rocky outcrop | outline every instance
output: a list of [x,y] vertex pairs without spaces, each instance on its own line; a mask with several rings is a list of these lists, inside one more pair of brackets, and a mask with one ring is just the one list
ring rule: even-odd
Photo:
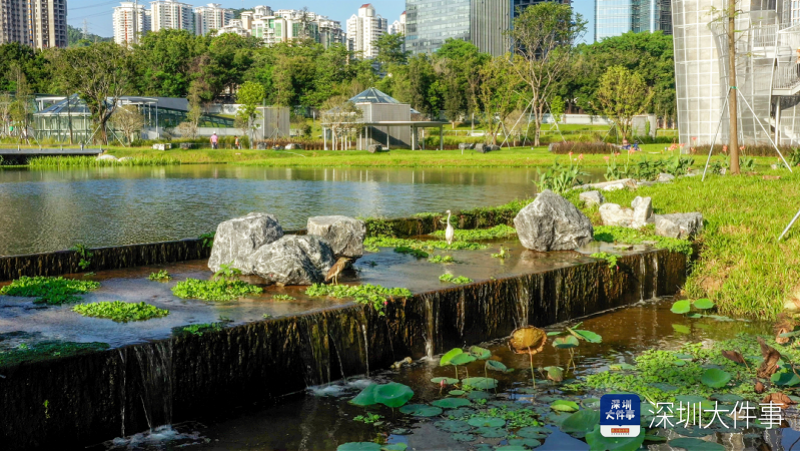
[[260,247],[249,259],[249,264],[253,272],[268,282],[286,285],[309,285],[323,282],[325,275],[334,263],[334,255],[329,245],[318,236],[310,236],[287,235],[280,239]]
[[655,231],[657,235],[674,238],[685,239],[699,234],[703,229],[703,217],[701,213],[693,212],[695,213],[682,213],[663,215],[655,215]]
[[612,191],[624,189],[637,189],[637,184],[636,180],[628,178],[629,179],[623,179],[611,181],[588,184],[578,186],[573,189],[589,190]]
[[649,197],[640,197],[638,196],[632,201],[631,206],[633,209],[633,222],[632,224],[634,228],[640,228],[649,223],[653,223],[654,221],[652,203],[652,199]]
[[622,207],[618,204],[608,203],[602,205],[599,210],[604,225],[609,226],[616,226],[632,228],[640,228],[654,221],[652,206],[652,201],[650,197],[636,197],[631,204],[631,208]]
[[520,211],[514,220],[519,239],[525,248],[543,252],[553,250],[572,250],[587,244],[593,240],[594,231],[590,220],[571,203],[548,189],[537,195],[535,200]]
[[308,235],[320,236],[331,248],[336,258],[341,257],[346,257],[355,259],[363,256],[364,252],[363,243],[366,236],[366,227],[363,221],[348,217],[339,215],[335,216],[321,216],[309,218],[307,222],[307,231]]
[[275,216],[264,213],[251,213],[243,217],[233,219],[220,223],[217,229],[210,258],[208,264],[210,269],[215,272],[219,270],[223,264],[229,264],[238,269],[244,274],[254,274],[250,265],[250,258],[254,252],[264,245],[276,241],[285,235]]
[[594,190],[596,191],[590,191],[584,192],[579,195],[579,199],[585,203],[587,207],[588,206],[596,205],[599,206],[605,203],[605,199],[601,192]]

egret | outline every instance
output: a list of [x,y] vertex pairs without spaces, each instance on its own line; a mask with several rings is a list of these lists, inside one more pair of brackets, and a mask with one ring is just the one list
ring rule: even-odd
[[337,261],[331,268],[326,275],[324,281],[326,282],[330,282],[332,281],[334,285],[338,285],[338,278],[341,272],[347,268],[351,261],[351,259],[347,257],[340,257]]
[[448,216],[447,219],[447,225],[445,233],[445,238],[448,245],[452,244],[454,237],[455,232],[453,227],[450,223],[451,210],[447,210],[446,212]]

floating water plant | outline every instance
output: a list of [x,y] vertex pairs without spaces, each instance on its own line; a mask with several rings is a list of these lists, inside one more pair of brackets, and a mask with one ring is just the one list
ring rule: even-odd
[[361,393],[351,400],[350,403],[356,405],[365,407],[377,404],[382,404],[393,409],[404,406],[414,395],[413,390],[406,385],[394,382],[384,384],[371,384],[364,388]]
[[103,302],[80,304],[73,307],[73,311],[85,316],[100,318],[110,319],[116,322],[143,321],[154,318],[163,317],[169,315],[169,310],[159,308],[150,304],[144,302],[134,303],[119,301],[103,301]]
[[454,348],[443,355],[440,359],[439,366],[453,365],[455,372],[455,378],[458,379],[458,366],[468,364],[478,359],[469,353],[465,353],[461,348]]
[[286,301],[293,301],[297,299],[291,295],[283,294],[272,295],[272,300],[275,301],[285,302]]
[[183,333],[187,333],[192,335],[201,336],[206,332],[216,331],[220,331],[223,329],[223,325],[220,323],[204,323],[200,324],[196,324],[177,328],[179,332]]
[[606,261],[608,267],[612,275],[618,268],[618,256],[614,254],[610,254],[605,252],[597,252],[599,253],[594,253],[590,255],[593,258],[601,259]]
[[498,258],[502,260],[506,258],[507,257],[509,253],[507,249],[502,246],[501,245],[498,253],[492,253],[491,256],[493,258]]
[[408,298],[412,296],[411,290],[403,288],[388,288],[377,285],[368,284],[355,286],[339,285],[313,284],[306,290],[306,294],[313,297],[323,297],[325,296],[339,299],[352,298],[358,303],[372,306],[378,312],[380,316],[384,316],[384,308],[388,303],[389,299],[400,298]]
[[439,278],[440,281],[445,282],[449,282],[455,284],[466,284],[471,283],[474,281],[468,277],[462,276],[454,276],[451,274],[442,274]]
[[397,248],[404,247],[426,251],[441,250],[478,250],[487,248],[485,244],[463,241],[455,241],[449,245],[446,241],[432,240],[420,240],[397,238],[382,236],[373,236],[365,239],[364,243],[365,249],[371,252],[376,252],[381,248]]
[[157,272],[153,273],[150,274],[148,278],[151,281],[155,281],[164,282],[168,281],[172,279],[171,275],[169,274],[167,270],[162,269]]
[[[708,299],[699,299],[694,301],[685,300],[681,300],[674,302],[671,308],[671,312],[678,314],[686,314],[691,312],[692,308],[699,310],[707,310],[712,308],[716,305]],[[691,317],[699,317],[699,315]]]
[[[465,241],[469,242],[476,241],[481,241],[511,237],[517,234],[516,229],[510,226],[504,224],[500,224],[491,228],[485,229],[463,229],[455,230],[455,234],[454,236],[456,241]],[[440,239],[445,237],[445,231],[442,230],[438,230],[430,235]]]
[[31,297],[35,297],[34,303],[41,303],[51,305],[60,305],[66,303],[75,302],[80,300],[79,294],[83,294],[96,289],[100,286],[99,282],[84,280],[65,279],[62,277],[47,277],[41,276],[31,277],[23,276],[0,289],[0,294],[11,296]]
[[428,262],[436,264],[446,264],[455,263],[455,261],[452,256],[444,255],[433,255],[428,258]]
[[190,278],[184,281],[178,282],[172,291],[175,296],[184,299],[196,299],[221,302],[231,301],[250,294],[257,294],[263,292],[262,288],[237,280],[200,280]]
[[429,254],[427,252],[417,249],[405,246],[401,246],[394,248],[394,252],[402,254],[411,255],[418,259],[423,259],[428,258]]

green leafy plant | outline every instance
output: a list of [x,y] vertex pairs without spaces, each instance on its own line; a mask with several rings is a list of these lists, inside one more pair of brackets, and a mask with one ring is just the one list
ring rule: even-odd
[[260,287],[237,280],[200,280],[190,278],[184,281],[179,282],[172,289],[173,294],[178,297],[184,299],[196,299],[221,302],[230,301],[251,294],[258,294],[264,291]]
[[672,175],[676,177],[685,175],[689,172],[691,168],[694,163],[694,159],[684,156],[680,155],[676,155],[666,160],[664,167],[665,172]]
[[755,158],[748,156],[740,156],[740,170],[743,172],[755,172],[756,170]]
[[564,194],[575,186],[582,185],[583,181],[579,177],[588,175],[588,173],[583,172],[580,167],[583,157],[581,154],[578,158],[573,159],[570,153],[570,161],[568,165],[561,165],[557,160],[543,173],[537,167],[538,181],[534,182],[540,191],[549,190],[559,194]]
[[509,254],[508,249],[507,249],[502,246],[501,245],[498,253],[492,253],[491,256],[493,258],[505,259]]
[[417,249],[405,246],[402,246],[394,248],[394,252],[402,254],[411,255],[418,259],[423,259],[428,258],[429,254],[427,252]]
[[268,314],[269,313],[264,313],[262,316],[262,318],[267,319],[272,318],[272,315]]
[[211,280],[220,280],[229,281],[233,280],[238,276],[242,274],[241,270],[233,266],[233,262],[226,264],[221,264],[219,270],[214,273]]
[[216,232],[212,232],[208,233],[202,234],[197,238],[202,241],[202,246],[206,248],[212,248]]
[[658,175],[665,171],[665,164],[664,160],[651,160],[644,156],[634,165],[634,171],[636,178],[643,180],[655,180]]
[[452,256],[442,255],[433,255],[428,258],[428,262],[438,264],[448,264],[455,263],[455,261]]
[[723,173],[723,169],[727,171],[729,168],[729,163],[725,160],[715,160],[709,164],[709,168],[708,170],[711,174],[720,175]]
[[[710,299],[705,298],[692,301],[688,300],[681,300],[674,302],[671,308],[671,311],[676,314],[689,314],[693,307],[698,310],[707,310],[713,308],[715,305]],[[702,315],[694,314],[689,317],[698,317]]]
[[167,270],[162,269],[157,272],[153,273],[150,274],[148,278],[151,281],[155,281],[164,282],[168,281],[172,279],[171,275],[169,274]]
[[379,248],[392,248],[405,247],[427,251],[440,250],[478,250],[487,248],[485,244],[463,241],[455,241],[449,245],[446,241],[432,240],[420,240],[397,238],[382,236],[376,237],[367,237],[364,242],[365,249],[371,252],[378,252]]
[[375,426],[379,426],[384,423],[382,420],[383,416],[376,414],[368,413],[365,415],[359,415],[354,417],[352,421],[361,422],[366,424],[370,424]]
[[404,406],[414,395],[413,391],[410,387],[399,383],[392,382],[385,384],[371,384],[364,388],[361,393],[351,400],[350,403],[356,405],[365,407],[377,404],[382,404],[393,409]]
[[462,276],[454,276],[451,274],[442,274],[438,279],[443,282],[447,282],[455,284],[466,284],[471,283],[474,281],[468,277]]
[[69,249],[79,254],[80,258],[78,265],[83,270],[87,269],[91,264],[91,259],[94,255],[85,245],[78,243]]
[[366,284],[357,286],[315,284],[306,289],[306,294],[313,297],[329,297],[342,299],[347,298],[353,298],[356,303],[372,306],[374,310],[378,312],[380,316],[385,316],[384,309],[390,299],[399,298],[408,298],[413,296],[410,290],[403,288],[388,288],[377,285]]
[[96,289],[100,286],[99,282],[83,280],[64,279],[63,277],[47,277],[41,276],[31,277],[23,276],[0,289],[0,294],[12,296],[31,297],[35,297],[34,303],[41,303],[51,305],[59,305],[80,300],[79,294],[83,294]]
[[200,324],[196,324],[183,327],[179,329],[180,332],[194,335],[198,336],[202,336],[204,332],[215,331],[220,331],[223,329],[223,325],[220,323],[204,323]]
[[116,322],[142,321],[154,318],[163,317],[169,315],[169,310],[159,308],[144,302],[134,303],[119,301],[103,301],[103,302],[80,304],[73,307],[73,311],[85,316],[110,319]]
[[291,295],[283,294],[272,295],[272,300],[275,301],[279,301],[283,302],[288,301],[293,301],[297,299]]
[[628,177],[630,171],[629,167],[630,159],[630,154],[627,154],[626,164],[622,166],[617,163],[618,152],[612,152],[612,155],[603,157],[606,163],[606,171],[604,175],[605,180],[612,181],[623,179]]
[[608,267],[612,274],[619,269],[618,264],[618,256],[614,254],[610,254],[605,252],[597,252],[599,253],[594,253],[590,255],[591,257],[604,260],[606,261]]

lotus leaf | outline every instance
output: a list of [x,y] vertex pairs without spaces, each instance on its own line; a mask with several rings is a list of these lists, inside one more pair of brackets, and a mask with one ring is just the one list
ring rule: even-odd
[[516,433],[516,435],[526,438],[538,438],[542,434],[548,434],[552,432],[550,429],[544,427],[538,426],[529,426],[531,427],[520,428]]
[[461,442],[470,442],[475,440],[476,438],[474,435],[470,434],[460,433],[456,433],[451,436],[452,439]]
[[586,341],[590,343],[602,343],[602,337],[598,334],[590,331],[584,330],[578,330],[568,329],[571,334],[577,338]]
[[645,434],[643,430],[637,437],[605,437],[601,434],[599,425],[597,425],[594,430],[586,435],[586,440],[592,451],[633,451],[638,450],[644,441]]
[[497,451],[527,451],[525,450],[529,449],[522,445],[505,445],[507,446],[502,446],[493,448]]
[[380,451],[382,447],[378,444],[370,442],[350,442],[338,446],[336,451]]
[[650,386],[658,389],[665,392],[670,392],[675,391],[679,388],[676,386],[665,383],[651,383]]
[[721,388],[727,385],[727,384],[731,379],[731,375],[724,371],[715,368],[711,368],[706,370],[701,377],[701,381],[703,384],[712,388]]
[[462,380],[462,383],[474,388],[481,390],[493,389],[497,387],[497,380],[492,378],[480,377],[475,377],[473,378],[467,378]]
[[622,363],[618,364],[613,364],[609,365],[609,369],[616,371],[631,370],[635,370],[636,368],[635,366],[627,363]]
[[431,417],[440,415],[444,411],[438,407],[429,406],[421,404],[411,404],[403,406],[399,409],[401,413],[408,414],[415,416],[424,417]]
[[496,428],[503,427],[506,423],[506,421],[502,419],[493,417],[475,417],[468,420],[469,424],[474,427],[489,427]]
[[579,410],[579,405],[573,401],[563,400],[558,400],[551,403],[550,408],[557,411],[564,412],[575,412]]
[[678,333],[685,334],[690,334],[691,332],[690,328],[686,326],[679,324],[672,324],[672,328]]
[[454,378],[444,377],[438,377],[431,379],[431,382],[437,384],[441,384],[443,380],[445,385],[453,385],[459,382],[459,380]]
[[563,381],[563,368],[553,366],[549,366],[544,368],[545,371],[547,371],[547,378],[555,382],[559,382]]
[[531,326],[528,326],[519,328],[512,332],[509,343],[514,352],[518,354],[536,354],[542,350],[547,340],[547,335],[544,330]]
[[475,361],[477,359],[469,354],[463,353],[453,357],[450,361],[450,364],[456,366],[468,364]]
[[770,379],[774,384],[781,386],[794,386],[800,384],[800,379],[795,373],[791,372],[779,372],[772,375]]
[[371,383],[366,387],[354,398],[349,403],[360,406],[368,406],[377,404],[375,397],[375,393],[378,387],[378,384]]
[[463,390],[452,390],[447,393],[450,395],[457,396],[464,395],[466,392]]
[[487,399],[491,398],[491,394],[483,391],[475,390],[477,391],[471,391],[467,396],[468,399],[474,400],[483,399]]
[[495,400],[487,403],[490,407],[491,406],[499,408],[504,408],[510,411],[514,411],[522,409],[524,407],[523,404],[515,401],[505,400]]
[[575,337],[570,335],[570,336],[559,337],[553,340],[553,346],[560,349],[566,349],[573,348],[579,346],[579,341]]
[[471,404],[469,400],[461,398],[446,398],[433,401],[431,404],[437,407],[440,407],[445,409],[449,409],[463,407],[467,406]]
[[509,439],[508,441],[509,445],[513,445],[526,446],[530,448],[535,448],[542,445],[540,440],[529,438],[523,438],[521,439]]
[[567,433],[575,433],[577,432],[588,433],[594,430],[595,426],[599,424],[600,418],[600,412],[593,410],[582,410],[572,414],[566,419],[564,421],[561,426],[562,430]]
[[[683,436],[692,437],[701,437],[714,434],[716,432],[712,429],[708,428],[695,427],[691,428],[687,428],[680,426],[675,426],[672,430],[676,433]],[[752,425],[755,423],[751,422],[749,423]]]
[[480,435],[485,438],[499,438],[506,437],[508,433],[506,430],[499,427],[479,427],[472,431],[476,434]]
[[713,442],[691,438],[680,438],[669,441],[668,445],[674,448],[682,448],[691,451],[725,451],[725,446]]
[[688,313],[691,309],[691,305],[690,301],[686,300],[682,300],[674,303],[671,308],[671,311],[676,314],[683,314]]
[[666,442],[668,439],[666,437],[655,435],[654,435],[649,434],[645,435],[645,441],[648,442]]
[[510,372],[508,368],[502,363],[498,361],[492,360],[487,360],[486,363],[486,368],[490,370],[502,372]]
[[405,451],[408,447],[408,445],[404,443],[395,443],[397,444],[392,444],[386,445],[381,448],[381,451]]
[[491,357],[491,352],[487,349],[476,346],[472,346],[469,350],[470,354],[477,359],[481,360],[485,360]]
[[702,298],[704,299],[700,299],[696,300],[692,303],[694,307],[701,310],[705,310],[710,309],[714,307],[714,302],[706,298]]
[[439,365],[441,366],[445,366],[450,364],[450,362],[454,357],[463,353],[463,350],[459,348],[454,348],[446,353],[441,357]]
[[456,409],[448,410],[448,416],[452,418],[461,418],[468,417],[475,414],[476,410],[469,408],[460,408]]
[[374,396],[376,401],[391,408],[397,408],[404,405],[414,396],[414,392],[406,385],[394,382],[381,385],[376,389]]
[[458,420],[446,420],[435,423],[437,427],[445,431],[454,433],[459,432],[464,432],[473,428],[464,421]]
[[596,398],[586,398],[581,400],[581,405],[582,405],[587,408],[598,408],[600,405],[600,399]]

